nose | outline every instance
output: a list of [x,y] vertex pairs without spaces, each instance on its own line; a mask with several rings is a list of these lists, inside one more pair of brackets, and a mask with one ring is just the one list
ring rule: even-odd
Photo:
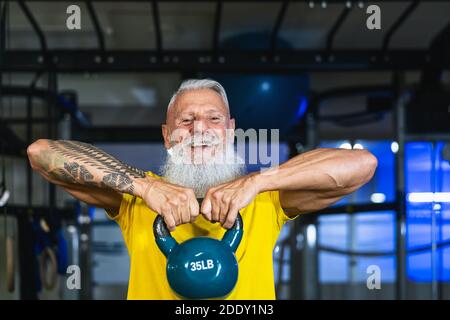
[[208,130],[209,128],[206,122],[200,119],[199,120],[195,120],[193,125],[191,134],[202,134]]

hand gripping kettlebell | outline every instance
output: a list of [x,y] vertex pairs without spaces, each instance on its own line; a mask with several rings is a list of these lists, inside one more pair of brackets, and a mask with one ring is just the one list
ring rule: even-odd
[[190,239],[180,244],[172,237],[164,221],[162,216],[158,215],[154,222],[153,227],[156,242],[159,248],[166,257],[167,261],[166,274],[170,287],[180,296],[187,299],[200,299],[223,298],[227,296],[234,288],[238,277],[238,265],[235,254],[243,235],[243,223],[241,215],[239,213],[232,228],[226,231],[221,241],[210,237],[198,237]]

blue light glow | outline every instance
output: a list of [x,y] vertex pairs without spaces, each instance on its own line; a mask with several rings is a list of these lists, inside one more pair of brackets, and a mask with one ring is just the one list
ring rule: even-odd
[[269,91],[271,86],[270,87],[270,83],[266,81],[262,83],[261,86],[261,90],[264,91]]
[[296,114],[296,118],[298,119],[302,118],[305,113],[307,110],[308,105],[308,101],[307,97],[303,96],[302,96],[300,100],[299,106]]

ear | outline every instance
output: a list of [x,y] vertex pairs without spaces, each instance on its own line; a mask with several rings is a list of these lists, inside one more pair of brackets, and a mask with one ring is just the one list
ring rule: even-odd
[[170,140],[170,133],[168,128],[166,124],[162,124],[161,129],[162,127],[162,133],[164,141],[164,144],[167,150],[168,149],[171,147]]
[[236,119],[232,118],[228,121],[230,121],[230,129],[235,130],[235,120]]
[[229,135],[228,139],[234,139],[231,141],[234,141],[235,127],[235,119],[233,118],[232,117],[229,121],[229,125],[227,129],[227,131],[230,136]]

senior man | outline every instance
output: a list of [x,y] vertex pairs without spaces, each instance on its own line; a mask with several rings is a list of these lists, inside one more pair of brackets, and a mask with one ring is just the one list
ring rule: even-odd
[[[246,174],[242,163],[233,148],[233,139],[235,120],[231,118],[226,93],[220,83],[207,79],[184,81],[168,104],[166,123],[161,126],[165,144],[168,154],[161,176],[132,167],[91,145],[82,142],[72,141],[39,139],[28,147],[28,154],[31,166],[50,182],[60,186],[80,201],[105,209],[108,215],[119,224],[130,256],[130,269],[128,299],[179,299],[170,288],[165,275],[166,259],[156,245],[152,231],[152,225],[156,215],[161,215],[177,241],[181,242],[196,236],[208,236],[220,239],[227,228],[231,228],[239,211],[243,217],[244,235],[236,254],[239,267],[239,274],[236,286],[226,299],[275,299],[272,253],[279,233],[285,222],[302,214],[325,208],[369,181],[373,175],[377,165],[377,159],[366,150],[316,149],[296,156],[284,163],[263,172]],[[204,198],[200,208],[197,198]]]

